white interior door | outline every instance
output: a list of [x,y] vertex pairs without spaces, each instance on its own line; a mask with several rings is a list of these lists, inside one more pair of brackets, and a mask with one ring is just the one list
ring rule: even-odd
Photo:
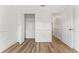
[[79,51],[79,5],[77,6],[75,6],[74,11],[74,49],[78,51]]
[[72,48],[73,48],[73,43],[74,45],[73,40],[73,8],[70,8],[66,10],[63,16],[63,20],[61,21],[63,21],[62,32],[62,41]]

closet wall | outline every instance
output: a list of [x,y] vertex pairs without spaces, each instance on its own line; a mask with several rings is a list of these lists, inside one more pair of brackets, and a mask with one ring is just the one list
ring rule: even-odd
[[24,14],[25,20],[24,18],[25,22],[25,38],[29,39],[27,38],[33,38],[34,40],[35,36],[35,14]]

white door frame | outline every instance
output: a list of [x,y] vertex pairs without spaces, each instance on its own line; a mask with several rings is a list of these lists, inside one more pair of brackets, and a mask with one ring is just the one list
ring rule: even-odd
[[20,19],[19,24],[18,32],[18,36],[17,43],[18,41],[21,45],[24,41],[24,33],[25,35],[24,30],[24,26],[25,28],[24,24],[25,26],[24,21],[24,14],[35,14],[36,16],[36,13],[22,13],[18,16],[20,17],[19,21]]

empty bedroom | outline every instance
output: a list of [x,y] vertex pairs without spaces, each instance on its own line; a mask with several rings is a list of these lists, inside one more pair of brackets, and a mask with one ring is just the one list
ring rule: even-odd
[[79,33],[79,5],[0,5],[0,52],[3,53],[78,53],[79,51],[79,35],[78,37]]

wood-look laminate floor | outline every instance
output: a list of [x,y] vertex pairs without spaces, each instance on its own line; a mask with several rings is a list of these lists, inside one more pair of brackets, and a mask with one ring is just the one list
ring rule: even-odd
[[26,39],[24,43],[20,45],[21,44],[17,43],[12,46],[4,51],[3,53],[76,53],[78,51],[76,51],[73,49],[72,49],[58,39],[54,37],[52,42],[48,43],[50,42],[35,42],[34,39]]

